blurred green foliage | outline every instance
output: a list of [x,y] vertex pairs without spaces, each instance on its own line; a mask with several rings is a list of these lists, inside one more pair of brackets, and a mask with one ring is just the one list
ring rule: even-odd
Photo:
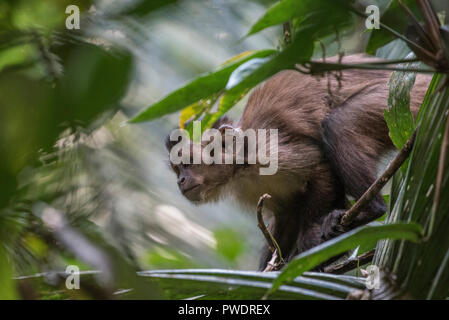
[[214,237],[217,243],[217,253],[225,259],[229,263],[232,265],[235,265],[238,259],[244,251],[244,239],[236,232],[232,228],[224,228],[215,229],[214,233]]
[[186,268],[197,267],[196,263],[190,258],[185,256],[180,253],[175,249],[167,248],[157,247],[147,252],[146,256],[147,262],[150,268],[164,268],[168,269],[173,268]]

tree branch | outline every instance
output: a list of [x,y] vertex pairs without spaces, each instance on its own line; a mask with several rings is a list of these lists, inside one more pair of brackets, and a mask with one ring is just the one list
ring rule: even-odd
[[371,250],[360,255],[354,259],[349,259],[339,264],[334,265],[332,266],[328,266],[324,268],[324,272],[327,273],[339,274],[343,274],[355,268],[360,265],[363,265],[367,263],[371,262],[374,256],[375,250]]
[[385,171],[369,188],[362,196],[344,215],[341,220],[341,224],[344,226],[350,225],[362,210],[381,190],[389,180],[401,166],[408,157],[413,147],[416,136],[417,130],[416,128],[412,135],[409,139],[404,145],[397,155],[390,163]]

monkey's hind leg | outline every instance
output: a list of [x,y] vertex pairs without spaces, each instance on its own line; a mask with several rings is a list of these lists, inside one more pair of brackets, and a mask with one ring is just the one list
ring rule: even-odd
[[[285,262],[287,262],[293,258],[296,252],[296,245],[298,237],[300,234],[300,221],[293,216],[285,214],[287,215],[280,215],[275,217],[271,225],[269,226],[269,230],[279,246],[280,247],[282,256]],[[262,254],[259,263],[259,271],[263,271],[272,257],[272,253],[267,244],[265,244],[262,250]]]
[[[388,128],[379,109],[361,110],[356,103],[352,105],[346,105],[333,110],[322,123],[325,154],[333,169],[342,183],[346,193],[358,200],[376,179],[377,164],[383,151],[391,147],[391,142],[388,137]],[[322,227],[322,239],[326,240],[339,235],[349,230],[372,221],[382,216],[387,208],[382,196],[378,193],[348,227],[341,226],[340,222],[345,210],[334,210],[325,217]]]

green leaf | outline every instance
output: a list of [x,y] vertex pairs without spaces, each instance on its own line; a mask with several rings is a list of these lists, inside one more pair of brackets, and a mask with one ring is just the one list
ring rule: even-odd
[[[388,83],[389,88],[388,109],[384,111],[384,116],[389,128],[389,134],[392,141],[397,148],[401,149],[402,147],[411,136],[415,128],[414,118],[410,108],[410,93],[413,87],[417,73],[405,72],[395,72],[393,72]],[[410,63],[403,66],[406,68],[412,68],[417,67],[420,63]],[[408,56],[410,59],[412,56]]]
[[[167,299],[216,299],[260,299],[264,294],[279,273],[275,272],[269,273],[248,271],[213,269],[189,269],[181,270],[159,270],[138,272],[140,276],[151,283],[156,283],[164,292]],[[351,291],[364,288],[364,279],[345,275],[333,275],[321,273],[307,273],[295,279],[290,285],[281,287],[271,298],[276,299],[344,299]]]
[[0,51],[0,70],[9,67],[16,65],[24,64],[29,61],[32,61],[37,56],[36,49],[32,45],[28,44],[24,44],[22,45],[14,46],[10,48]]
[[313,25],[313,32],[322,36],[335,31],[336,27],[351,23],[350,14],[348,9],[349,1],[341,0],[304,0],[300,1],[296,0],[282,0],[271,7],[251,28],[247,36],[254,34],[266,28],[286,22],[295,18],[299,20],[299,25],[303,25],[306,23]]
[[[410,156],[406,174],[399,172],[394,177],[392,190],[396,190],[392,195],[390,209],[387,215],[387,221],[391,222],[400,221],[410,221],[425,226],[425,241],[418,245],[400,241],[385,241],[379,242],[376,252],[374,263],[395,273],[398,282],[409,295],[417,299],[444,299],[449,296],[449,238],[446,233],[449,228],[449,169],[442,170],[442,181],[438,205],[434,206],[437,175],[440,164],[441,146],[449,112],[449,88],[447,84],[447,76],[435,75],[430,85],[419,114],[418,123],[419,128],[413,151]],[[449,158],[446,157],[443,168],[449,168]]]
[[213,72],[200,76],[183,87],[173,92],[158,102],[145,109],[132,119],[129,121],[132,123],[147,121],[160,117],[167,114],[175,112],[200,100],[201,99],[206,98],[224,89],[232,72],[240,65],[254,58],[266,57],[271,55],[277,51],[275,50],[262,50],[252,52],[236,61],[228,64]]
[[303,63],[309,60],[313,53],[313,40],[310,36],[311,27],[303,28],[295,35],[293,42],[282,51],[264,63],[236,85],[229,89],[226,93],[227,95],[235,97],[245,89],[253,87],[262,81],[282,70],[287,69],[294,68],[295,64],[299,63]]
[[244,240],[237,232],[230,228],[221,228],[214,231],[214,238],[216,239],[217,247],[217,253],[226,259],[229,263],[235,263],[239,257],[243,252],[245,248],[244,245]]
[[384,46],[376,50],[376,56],[384,59],[387,60],[405,59],[406,56],[412,52],[410,48],[407,45],[407,43],[400,39],[395,39]]
[[58,85],[59,93],[59,100],[64,102],[64,108],[59,112],[62,119],[80,120],[86,122],[90,121],[97,116],[106,110],[117,107],[122,97],[126,92],[132,72],[132,57],[128,52],[116,50],[107,51],[97,46],[81,44],[77,46],[64,62],[66,66],[65,70],[65,74]]
[[13,280],[12,267],[7,255],[6,251],[1,243],[0,245],[0,300],[9,300],[16,299],[17,295],[15,286],[15,282]]
[[177,250],[172,248],[166,247],[162,247],[156,246],[148,251],[145,255],[145,259],[150,268],[182,268],[191,267],[196,265],[195,261],[188,257],[182,254]]
[[409,224],[401,223],[393,224],[379,226],[366,226],[352,230],[338,237],[323,243],[301,254],[289,263],[281,273],[274,281],[269,293],[276,291],[281,285],[287,282],[291,282],[294,278],[315,267],[333,257],[354,248],[358,246],[368,246],[376,242],[381,239],[389,238],[394,239],[404,239],[416,242],[420,240],[422,233],[422,229],[420,225],[413,223]]
[[[179,127],[186,130],[192,138],[193,136],[193,125],[194,121],[198,120],[203,114],[205,115],[201,123],[205,123],[204,119],[211,115],[210,110],[215,104],[219,97],[219,93],[217,93],[204,99],[202,99],[195,103],[183,109],[180,114],[179,123]],[[201,129],[203,131],[207,128],[202,126]]]

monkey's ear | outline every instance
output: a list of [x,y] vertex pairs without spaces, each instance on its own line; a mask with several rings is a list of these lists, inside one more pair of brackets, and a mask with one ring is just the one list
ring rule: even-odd
[[232,121],[226,116],[224,116],[219,119],[213,124],[212,128],[216,129],[220,129],[220,127],[226,124],[232,126]]
[[217,128],[219,130],[220,134],[224,136],[226,132],[227,129],[234,131],[236,129],[230,124],[222,124],[221,126]]
[[227,134],[231,135],[235,142],[236,134],[239,135],[241,132],[240,128],[236,128],[230,124],[222,124],[218,129],[222,138],[223,148],[225,148],[227,139],[226,138]]

